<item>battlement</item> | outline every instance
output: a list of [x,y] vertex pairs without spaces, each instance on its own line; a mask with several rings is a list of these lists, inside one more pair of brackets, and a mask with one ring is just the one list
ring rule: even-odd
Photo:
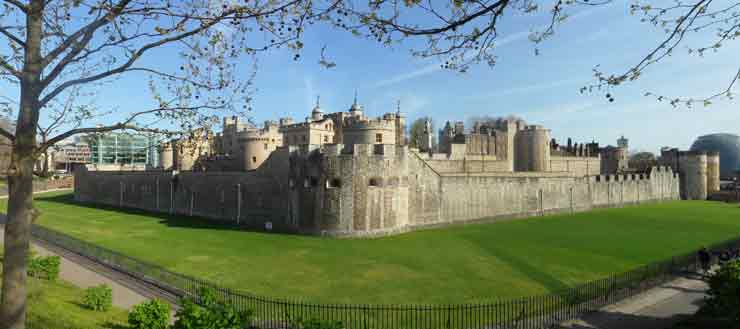
[[340,144],[325,144],[321,145],[311,144],[304,144],[306,145],[290,146],[281,148],[276,151],[287,152],[295,156],[306,157],[319,154],[329,157],[352,156],[356,157],[371,156],[382,156],[386,158],[391,158],[396,157],[409,151],[409,147],[405,145],[385,144],[354,144],[350,145]]
[[527,125],[520,131],[527,131],[546,130],[550,130],[543,127],[545,126],[540,125]]
[[391,113],[386,113],[383,117],[377,118],[372,119],[364,117],[363,118],[351,117],[347,118],[345,124],[345,130],[356,129],[381,129],[390,130],[395,129],[395,115]]

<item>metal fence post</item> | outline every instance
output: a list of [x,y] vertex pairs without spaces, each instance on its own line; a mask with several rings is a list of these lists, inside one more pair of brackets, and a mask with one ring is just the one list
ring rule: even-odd
[[238,226],[240,224],[241,204],[241,191],[240,184],[238,184],[236,185],[237,191],[237,207],[236,222]]

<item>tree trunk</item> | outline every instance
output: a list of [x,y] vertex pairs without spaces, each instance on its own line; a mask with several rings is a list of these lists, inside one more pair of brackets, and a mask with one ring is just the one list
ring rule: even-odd
[[26,284],[27,278],[26,271],[30,240],[31,218],[31,211],[33,207],[33,170],[37,150],[36,139],[40,105],[39,100],[43,87],[41,81],[42,61],[41,57],[43,0],[31,0],[27,7],[26,24],[26,42],[24,63],[20,80],[20,104],[11,159],[11,168],[8,177],[9,192],[7,222],[5,226],[2,289],[0,300],[0,329],[25,329],[27,298]]
[[16,173],[9,176],[9,192],[7,221],[4,234],[4,252],[2,290],[0,310],[0,328],[7,329],[21,329],[25,328],[26,301],[27,297],[26,284],[27,277],[26,272],[26,266],[30,237],[30,215],[32,207],[33,173],[33,166],[34,160],[32,156],[20,156],[19,147],[14,147],[14,164]]

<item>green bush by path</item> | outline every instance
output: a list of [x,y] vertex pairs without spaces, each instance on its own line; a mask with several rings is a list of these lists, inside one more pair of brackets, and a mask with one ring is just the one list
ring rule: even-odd
[[60,262],[61,260],[59,256],[49,256],[45,257],[37,256],[30,255],[27,266],[27,271],[29,276],[34,277],[41,279],[53,281],[59,277],[60,267]]
[[131,329],[167,329],[169,325],[170,309],[169,304],[157,299],[151,300],[134,306],[128,316],[128,323]]
[[36,223],[113,250],[184,273],[259,295],[298,298],[310,301],[334,303],[373,303],[380,304],[423,303],[434,304],[479,302],[546,293],[632,269],[638,266],[697,249],[702,245],[740,236],[740,207],[732,204],[695,201],[678,201],[612,209],[600,209],[583,213],[549,216],[489,224],[478,224],[415,232],[378,239],[331,239],[315,237],[248,232],[222,226],[206,220],[91,205],[76,204],[69,193],[62,192],[35,196],[41,215]]
[[736,260],[723,264],[709,279],[709,284],[708,297],[705,304],[699,313],[705,315],[726,319],[732,324],[732,328],[740,328],[740,260]]
[[[89,329],[112,328],[124,328],[127,314],[124,310],[115,307],[106,312],[98,312],[86,309],[79,302],[84,294],[83,290],[61,280],[51,281],[29,278],[28,283],[28,308],[26,325],[27,329]],[[2,246],[0,244],[0,254]]]
[[230,304],[217,298],[215,291],[205,288],[201,288],[198,292],[198,301],[187,298],[183,299],[178,303],[181,307],[175,315],[176,319],[172,329],[238,329],[247,328],[252,322],[253,312],[242,312],[238,311]]
[[85,293],[82,300],[82,304],[89,309],[104,312],[110,310],[112,306],[112,290],[109,285],[104,284],[103,284],[85,289]]

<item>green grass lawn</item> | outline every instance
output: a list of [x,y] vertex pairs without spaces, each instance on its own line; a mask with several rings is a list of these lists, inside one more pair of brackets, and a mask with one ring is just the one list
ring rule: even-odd
[[28,329],[121,329],[126,328],[127,312],[115,307],[111,310],[106,312],[93,311],[83,307],[81,303],[84,291],[66,282],[59,280],[53,282],[29,278],[28,285],[29,294],[26,327]]
[[37,206],[42,212],[39,224],[144,260],[162,265],[172,270],[208,279],[223,285],[262,295],[299,298],[310,301],[357,303],[456,303],[482,301],[545,293],[634,268],[640,265],[696,249],[702,245],[740,236],[740,208],[736,205],[712,202],[671,202],[614,209],[604,209],[572,215],[558,215],[490,224],[479,224],[416,232],[386,238],[345,240],[239,231],[198,219],[157,215],[74,204],[68,192],[37,196]]

